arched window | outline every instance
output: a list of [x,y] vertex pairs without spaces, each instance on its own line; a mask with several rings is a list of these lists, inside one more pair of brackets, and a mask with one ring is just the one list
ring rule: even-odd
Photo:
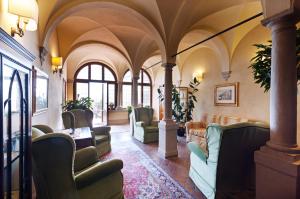
[[[152,106],[152,82],[150,76],[146,70],[142,69],[141,70],[139,75],[138,86],[138,104],[142,105],[143,106]],[[122,102],[123,107],[126,107],[131,105],[132,91],[132,76],[130,71],[129,70],[124,74],[123,78],[122,93],[123,93]]]
[[107,122],[107,108],[110,103],[116,105],[116,97],[117,87],[116,76],[112,69],[102,63],[92,62],[82,65],[76,72],[74,76],[74,100],[83,97],[89,97],[93,100],[93,104],[94,120],[96,124],[102,124]]

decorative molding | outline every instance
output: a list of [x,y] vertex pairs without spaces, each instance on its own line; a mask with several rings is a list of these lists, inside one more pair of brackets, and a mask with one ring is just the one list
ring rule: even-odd
[[231,71],[224,71],[226,72],[222,72],[221,74],[224,80],[227,81],[229,79],[231,75]]
[[29,51],[25,48],[17,41],[7,33],[1,28],[0,29],[0,41],[1,41],[14,50],[22,56],[31,62],[33,62],[34,61],[36,57]]
[[45,47],[41,46],[40,48],[39,46],[39,56],[41,64],[42,66],[44,61],[45,61],[45,57],[48,53],[47,49]]

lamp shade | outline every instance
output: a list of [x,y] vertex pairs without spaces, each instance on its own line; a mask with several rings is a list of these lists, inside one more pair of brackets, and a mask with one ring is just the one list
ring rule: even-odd
[[62,67],[63,60],[62,57],[52,57],[52,65],[59,67],[57,68]]
[[37,0],[9,0],[9,7],[8,9],[9,13],[16,15],[20,17],[20,22],[26,24],[26,30],[30,31],[34,31],[37,29],[38,17],[38,5],[36,1]]

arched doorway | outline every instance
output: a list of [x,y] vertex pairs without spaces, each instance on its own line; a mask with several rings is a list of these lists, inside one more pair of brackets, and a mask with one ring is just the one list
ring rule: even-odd
[[93,122],[95,126],[102,125],[106,125],[108,118],[108,105],[112,104],[116,105],[116,99],[117,87],[116,76],[113,70],[106,65],[102,63],[96,62],[91,62],[85,64],[79,68],[76,72],[74,76],[74,94],[73,98],[78,99],[82,97],[90,97],[93,101],[93,106],[94,118]]

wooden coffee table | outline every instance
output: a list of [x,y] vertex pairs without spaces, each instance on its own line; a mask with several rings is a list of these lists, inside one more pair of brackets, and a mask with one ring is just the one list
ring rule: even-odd
[[92,133],[89,127],[84,127],[80,128],[76,128],[74,132],[73,133],[72,129],[66,129],[61,132],[69,134],[74,140],[76,145],[76,150],[90,146],[92,146],[94,145],[93,140]]

